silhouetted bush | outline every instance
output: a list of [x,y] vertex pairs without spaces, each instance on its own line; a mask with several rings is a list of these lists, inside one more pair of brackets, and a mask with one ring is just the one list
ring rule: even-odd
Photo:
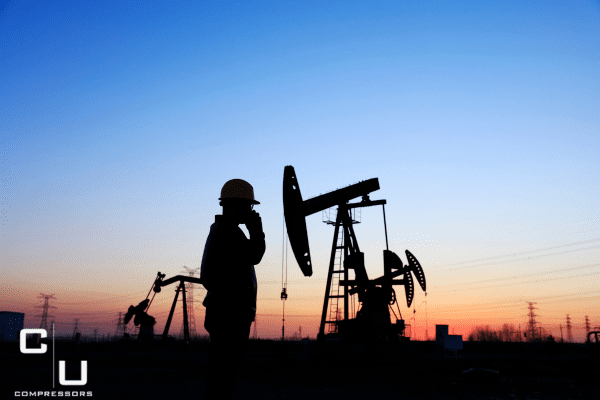
[[[526,331],[521,332],[512,324],[504,323],[501,328],[497,329],[492,328],[490,325],[484,325],[476,326],[470,333],[467,340],[469,341],[488,342],[515,342],[526,341],[530,342],[535,341],[554,341],[554,338],[545,329],[540,327],[535,330],[535,334],[532,338],[530,334],[525,336]],[[523,338],[520,337],[523,333]]]
[[501,328],[496,330],[488,325],[475,327],[468,336],[468,341],[493,342],[515,342],[520,340],[520,333],[513,324],[508,324],[504,323]]

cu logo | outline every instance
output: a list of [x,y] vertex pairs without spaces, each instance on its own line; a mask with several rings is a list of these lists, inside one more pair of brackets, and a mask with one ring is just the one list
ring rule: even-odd
[[[42,343],[40,348],[27,348],[26,338],[28,334],[40,334],[42,339],[47,337],[47,333],[45,329],[22,329],[20,332],[20,351],[24,354],[44,354],[47,350],[47,344]],[[65,380],[65,361],[61,360],[59,362],[59,383],[64,386],[82,386],[87,384],[87,361],[81,361],[81,380]]]

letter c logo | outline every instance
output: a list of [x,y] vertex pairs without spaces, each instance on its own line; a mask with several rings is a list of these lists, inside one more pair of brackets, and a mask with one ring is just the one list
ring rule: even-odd
[[41,348],[35,349],[31,349],[27,348],[26,337],[27,334],[40,334],[42,338],[46,338],[47,334],[46,329],[22,329],[20,332],[20,349],[21,353],[28,354],[42,354],[46,353],[47,349],[47,345],[42,343]]

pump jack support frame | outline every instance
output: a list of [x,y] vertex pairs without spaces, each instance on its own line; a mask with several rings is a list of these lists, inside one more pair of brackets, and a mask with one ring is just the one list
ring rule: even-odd
[[190,342],[187,309],[187,304],[185,286],[185,282],[188,282],[200,284],[200,279],[189,276],[178,275],[163,281],[163,278],[159,276],[155,282],[154,289],[155,292],[160,292],[162,287],[178,281],[180,282],[176,292],[166,325],[162,337],[162,342],[166,342],[169,330],[179,294],[180,290],[182,292],[184,321],[184,341]]
[[[339,284],[344,286],[344,310],[343,321],[349,320],[349,295],[365,289],[370,284],[365,268],[364,264],[355,263],[354,267],[356,277],[356,281],[349,281],[348,270],[349,269],[345,262],[347,257],[359,252],[361,252],[354,232],[350,210],[356,208],[383,205],[387,204],[385,199],[372,201],[367,196],[363,196],[363,200],[358,203],[346,203],[338,204],[338,208],[328,274],[325,294],[319,331],[319,337],[325,338],[325,325],[331,323],[336,323],[339,321],[327,321],[327,313],[330,299],[335,297],[330,294],[331,288],[331,282],[333,277],[336,255],[338,248],[343,251],[343,260],[342,264],[344,279],[339,279]],[[343,245],[338,247],[337,244],[340,228],[343,228]],[[353,291],[348,286],[356,286]],[[385,233],[387,242],[387,227]]]

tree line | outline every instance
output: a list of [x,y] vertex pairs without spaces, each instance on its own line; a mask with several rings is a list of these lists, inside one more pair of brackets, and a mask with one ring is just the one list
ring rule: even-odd
[[554,338],[543,327],[537,327],[533,333],[528,330],[522,330],[513,324],[504,323],[500,328],[494,328],[489,325],[481,325],[474,327],[468,336],[468,341],[491,342],[520,342],[525,341],[529,342],[534,341],[554,341]]

